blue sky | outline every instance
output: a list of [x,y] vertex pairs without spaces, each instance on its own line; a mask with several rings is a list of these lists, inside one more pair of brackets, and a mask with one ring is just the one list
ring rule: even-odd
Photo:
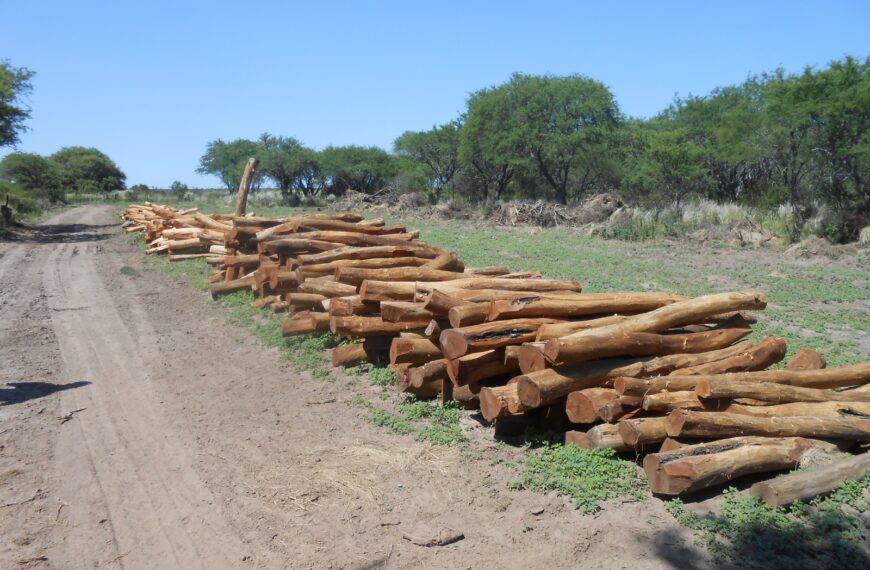
[[668,105],[675,95],[704,94],[717,86],[741,82],[746,76],[780,67],[797,72],[807,65],[821,66],[845,55],[870,56],[870,2],[864,1],[640,2],[474,2],[248,2],[80,1],[51,2],[30,0],[0,3],[0,58],[36,71],[30,103],[34,113],[18,150],[48,154],[66,145],[95,146],[110,155],[128,175],[128,182],[167,187],[176,178],[192,186],[216,187],[218,179],[194,173],[206,143],[212,139],[254,138],[263,132],[294,136],[314,148],[347,144],[377,145],[388,149],[403,130],[422,130],[457,117],[471,91],[505,81],[512,72],[588,75],[608,84],[626,115],[650,117]]

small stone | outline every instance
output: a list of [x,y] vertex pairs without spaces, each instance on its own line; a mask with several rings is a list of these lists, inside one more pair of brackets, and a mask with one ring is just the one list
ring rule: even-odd
[[545,512],[545,508],[542,506],[537,506],[533,508],[530,511],[532,515],[540,515]]

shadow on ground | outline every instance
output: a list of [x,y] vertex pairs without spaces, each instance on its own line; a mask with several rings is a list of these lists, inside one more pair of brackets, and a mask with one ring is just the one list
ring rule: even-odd
[[8,405],[20,403],[44,397],[62,391],[77,388],[91,384],[89,381],[79,381],[63,384],[55,384],[44,382],[28,382],[8,383],[5,385],[12,388],[0,388],[0,405]]
[[45,244],[56,243],[75,243],[101,241],[110,238],[112,233],[100,231],[105,228],[117,228],[116,224],[54,224],[52,225],[40,225],[36,226],[20,225],[9,229],[5,237],[8,241]]

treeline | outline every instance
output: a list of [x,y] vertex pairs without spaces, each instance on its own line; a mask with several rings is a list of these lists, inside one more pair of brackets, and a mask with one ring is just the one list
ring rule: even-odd
[[395,140],[392,154],[375,147],[343,146],[314,151],[293,138],[264,135],[258,140],[213,141],[208,146],[197,171],[219,176],[228,189],[236,188],[246,158],[255,155],[261,160],[260,176],[270,179],[288,200],[324,193],[341,195],[347,188],[371,194],[389,186],[401,191],[423,191],[435,201],[446,198],[477,202],[510,199],[546,199],[568,204],[600,191],[616,191],[629,200],[652,208],[680,203],[692,197],[769,208],[788,203],[794,211],[794,233],[798,236],[804,222],[821,204],[840,214],[847,234],[870,218],[868,115],[870,111],[870,60],[847,57],[823,68],[792,75],[780,70],[749,78],[743,84],[719,88],[709,94],[678,99],[656,117],[644,121],[623,116],[610,90],[599,81],[578,75],[561,77],[514,74],[507,83],[477,91],[469,97],[466,110],[455,120],[422,132],[407,131]]

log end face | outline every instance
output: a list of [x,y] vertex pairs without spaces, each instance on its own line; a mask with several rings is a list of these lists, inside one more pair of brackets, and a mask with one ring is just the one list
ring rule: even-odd
[[450,359],[456,359],[466,354],[468,349],[468,345],[464,336],[456,330],[449,329],[441,332],[439,339],[440,345],[445,358]]
[[667,417],[665,425],[668,437],[679,437],[683,427],[689,414],[684,410],[678,409],[671,412]]
[[541,392],[535,381],[524,375],[518,378],[516,383],[518,399],[526,409],[534,409],[539,407],[543,404]]

